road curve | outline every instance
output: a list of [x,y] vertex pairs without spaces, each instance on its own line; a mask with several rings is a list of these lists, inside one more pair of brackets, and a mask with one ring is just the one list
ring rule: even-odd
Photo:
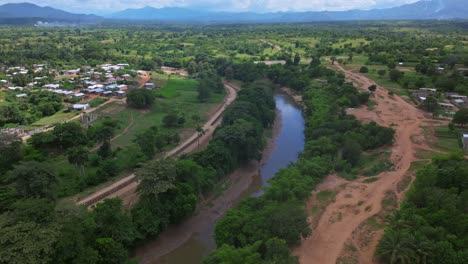
[[[222,118],[221,117],[226,109],[237,97],[237,91],[240,89],[234,84],[226,82],[224,84],[227,94],[222,105],[218,109],[203,126],[205,133],[200,138],[198,132],[196,132],[186,140],[170,151],[166,153],[165,157],[172,157],[192,152],[198,149],[199,141],[203,141],[206,142],[210,140],[216,128],[221,122]],[[114,197],[119,197],[118,192],[129,186],[134,190],[137,184],[135,174],[131,174],[106,187],[101,189],[86,197],[77,201],[77,205],[84,205],[87,207],[91,206],[107,198]]]

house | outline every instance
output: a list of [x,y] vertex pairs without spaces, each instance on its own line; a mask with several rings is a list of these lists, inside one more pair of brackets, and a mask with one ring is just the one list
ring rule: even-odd
[[285,65],[286,63],[286,61],[284,60],[273,60],[271,61],[254,61],[255,64],[264,64],[268,66],[280,64],[281,65]]
[[96,88],[94,89],[88,89],[88,92],[95,94],[99,94],[105,91],[103,90],[105,89],[100,88]]
[[44,88],[53,89],[58,89],[60,88],[60,84],[47,84],[43,86]]
[[463,134],[462,138],[463,148],[465,151],[468,151],[468,134]]
[[129,89],[128,88],[128,86],[124,84],[120,84],[122,85],[118,85],[117,88],[121,91]]
[[114,93],[111,91],[105,91],[101,93],[101,95],[106,96],[110,96]]
[[437,89],[433,88],[420,88],[419,91],[421,92],[425,92],[431,95],[435,94],[437,93]]
[[109,90],[113,90],[117,89],[117,85],[113,84],[106,86],[106,88],[104,89]]
[[8,89],[13,91],[17,90],[21,90],[20,91],[24,89],[25,88],[17,86],[15,87],[8,87]]
[[22,98],[27,97],[27,94],[24,93],[16,95],[17,98]]
[[86,95],[83,93],[77,93],[72,96],[76,97],[83,97]]
[[77,76],[79,74],[80,70],[81,69],[76,69],[72,70],[69,70],[65,73],[69,76]]
[[131,78],[131,75],[129,74],[125,74],[121,76],[125,79],[127,79]]
[[74,104],[72,107],[73,110],[76,110],[81,111],[86,110],[91,108],[89,104]]
[[444,109],[448,110],[452,110],[456,107],[452,104],[442,103],[438,103],[441,108]]
[[149,83],[145,83],[144,87],[147,89],[154,89],[155,87],[154,83],[153,83],[147,82]]
[[455,99],[451,101],[452,103],[458,106],[462,106],[465,105],[465,101],[462,99]]
[[115,93],[116,95],[121,97],[125,97],[126,95],[125,91],[116,91]]

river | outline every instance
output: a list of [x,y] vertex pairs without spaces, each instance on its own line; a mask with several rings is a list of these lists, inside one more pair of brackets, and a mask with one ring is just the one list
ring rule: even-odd
[[[305,141],[304,130],[305,125],[301,110],[290,98],[287,94],[276,93],[274,97],[275,99],[277,111],[280,115],[281,125],[280,130],[274,139],[274,143],[272,152],[268,158],[263,164],[260,169],[260,176],[257,172],[252,175],[242,175],[245,177],[252,177],[248,182],[247,187],[240,192],[235,193],[235,199],[228,200],[199,213],[184,224],[188,228],[198,225],[195,233],[186,235],[186,242],[164,255],[160,256],[154,252],[160,248],[167,249],[169,244],[176,243],[170,239],[177,236],[184,237],[182,228],[175,227],[164,234],[155,241],[150,241],[137,250],[136,254],[142,258],[142,263],[149,264],[196,264],[201,263],[204,257],[217,246],[214,241],[214,229],[215,221],[220,218],[225,211],[231,207],[236,205],[241,199],[249,196],[253,196],[257,197],[263,194],[262,188],[268,185],[268,180],[274,176],[280,169],[286,167],[297,160],[298,154],[303,150]],[[231,191],[231,195],[225,194],[232,197],[232,192],[235,192],[236,188],[227,188],[226,193]],[[245,172],[252,171],[251,168],[245,168]],[[258,163],[249,166],[259,166]],[[242,174],[242,168],[238,173]]]

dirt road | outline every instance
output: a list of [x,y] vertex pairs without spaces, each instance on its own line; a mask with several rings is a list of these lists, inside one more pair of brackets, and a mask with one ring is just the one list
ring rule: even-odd
[[[382,233],[379,229],[370,233],[360,232],[368,219],[382,211],[382,203],[389,193],[393,193],[397,200],[402,200],[405,190],[399,190],[398,185],[408,173],[412,162],[417,160],[415,154],[418,148],[430,149],[425,143],[421,126],[433,126],[435,121],[426,117],[424,113],[398,96],[389,96],[386,90],[364,76],[344,69],[340,65],[336,65],[337,69],[345,73],[347,79],[366,91],[370,85],[376,84],[378,88],[372,99],[378,104],[372,112],[365,107],[357,109],[349,109],[348,114],[354,115],[364,122],[374,121],[383,126],[391,126],[396,130],[395,141],[392,147],[391,160],[394,165],[394,170],[381,173],[377,181],[370,183],[364,183],[362,178],[348,182],[331,176],[324,182],[332,182],[321,189],[336,191],[336,195],[334,201],[326,207],[318,222],[311,226],[313,231],[311,236],[303,240],[301,245],[292,252],[299,257],[301,263],[334,264],[339,262],[340,256],[349,259],[346,252],[347,248],[355,247],[354,257],[357,263],[375,263],[374,258],[375,247]],[[308,209],[314,201],[314,194],[308,204]],[[312,212],[309,219],[313,218]]]
[[149,76],[151,75],[146,72],[147,71],[142,71],[139,76],[140,76],[140,78],[138,88],[143,88],[145,84],[149,81],[151,77]]
[[[166,157],[170,157],[192,152],[197,150],[204,146],[206,146],[213,134],[216,127],[220,124],[222,119],[221,117],[224,111],[236,98],[239,87],[234,84],[225,82],[225,88],[227,92],[224,102],[220,107],[203,126],[205,133],[199,139],[199,135],[197,132],[172,150],[166,153]],[[122,198],[126,207],[131,207],[137,200],[136,189],[138,185],[134,174],[133,174],[123,178],[108,186],[99,190],[91,195],[77,202],[78,204],[82,205],[91,206],[107,198],[119,197]]]

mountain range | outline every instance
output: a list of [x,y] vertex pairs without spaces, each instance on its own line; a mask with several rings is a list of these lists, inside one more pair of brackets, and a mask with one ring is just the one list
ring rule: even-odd
[[41,7],[31,3],[9,3],[0,6],[0,21],[16,20],[23,19],[28,21],[39,20],[50,20],[68,22],[95,22],[103,19],[98,16],[94,15],[76,14],[50,7]]
[[[174,21],[193,22],[302,22],[325,21],[371,20],[401,20],[444,19],[468,19],[468,5],[466,5],[465,0],[422,0],[422,1],[391,8],[367,10],[329,11],[285,12],[264,13],[244,12],[237,13],[231,12],[221,12],[175,7],[158,8],[148,7],[137,9],[128,9],[106,16],[105,19],[134,20]],[[104,18],[94,15],[73,14],[68,12],[50,7],[42,7],[29,3],[21,3],[15,4],[11,4],[0,5],[0,22],[10,19],[41,19],[63,21],[83,22],[88,23],[102,21]]]

